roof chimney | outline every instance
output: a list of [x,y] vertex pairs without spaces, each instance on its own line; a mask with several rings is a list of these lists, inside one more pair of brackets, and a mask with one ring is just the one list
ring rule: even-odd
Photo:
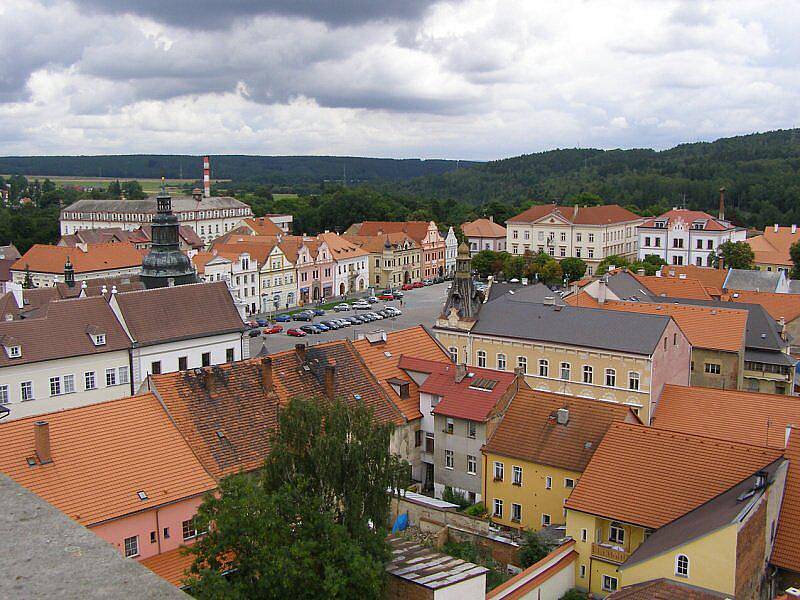
[[775,223],[774,226],[774,232],[777,233],[779,232],[779,224]]
[[566,425],[569,419],[569,412],[568,408],[559,408],[556,412],[556,422],[561,425]]
[[606,281],[603,276],[598,282],[597,302],[600,304],[605,304],[607,297],[607,285]]
[[295,345],[295,350],[298,357],[301,361],[305,361],[306,355],[306,345],[303,343],[298,343],[296,344]]
[[467,369],[466,365],[462,363],[456,366],[455,377],[455,383],[459,383],[466,377],[467,373]]
[[792,224],[791,229],[791,234],[796,234],[797,229],[797,225],[796,224]]
[[216,377],[211,369],[203,369],[201,377],[202,377],[202,384],[204,388],[210,395],[214,394],[216,387]]
[[261,383],[264,391],[271,392],[273,388],[273,372],[272,357],[266,356],[261,359],[260,367]]
[[724,186],[719,189],[720,194],[719,207],[719,220],[725,220],[725,212],[724,201],[726,189]]
[[197,188],[194,188],[192,192],[192,196],[194,201],[199,202],[202,200],[203,193],[201,189]]
[[489,215],[489,221],[493,223],[494,221],[494,217],[493,215]]
[[49,422],[41,420],[34,422],[34,436],[35,452],[40,464],[52,463],[51,449],[49,431]]
[[211,194],[210,189],[211,186],[210,181],[210,160],[209,156],[203,156],[203,193],[204,197],[208,198]]
[[335,400],[335,382],[336,364],[333,360],[332,363],[325,365],[324,382],[326,397],[330,400]]
[[642,269],[637,269],[637,275],[641,276],[645,276],[646,272],[645,269],[641,268]]

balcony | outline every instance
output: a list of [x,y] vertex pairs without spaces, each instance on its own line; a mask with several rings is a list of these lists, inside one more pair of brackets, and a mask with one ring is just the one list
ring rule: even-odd
[[597,543],[593,543],[591,551],[592,557],[616,564],[621,564],[625,562],[631,553],[609,545]]

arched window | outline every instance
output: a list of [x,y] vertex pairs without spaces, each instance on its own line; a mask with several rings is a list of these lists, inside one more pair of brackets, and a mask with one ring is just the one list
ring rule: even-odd
[[548,377],[549,371],[549,363],[547,359],[539,359],[539,376],[544,377]]
[[640,374],[637,372],[629,372],[629,389],[634,390],[640,390]]
[[616,373],[615,369],[609,368],[605,370],[605,385],[609,387],[616,387]]
[[482,350],[478,350],[476,354],[477,358],[477,366],[483,368],[487,367],[486,366],[486,360],[487,356],[486,352]]
[[680,554],[676,557],[675,568],[675,575],[682,577],[689,577],[689,559],[687,555]]
[[589,365],[583,365],[583,382],[589,384],[593,383],[593,367]]
[[498,353],[496,356],[496,361],[497,369],[500,370],[506,370],[506,355],[502,353]]
[[449,347],[448,349],[451,359],[454,363],[458,363],[458,351],[457,347]]
[[560,365],[560,378],[563,380],[570,380],[570,374],[571,368],[570,363],[566,362],[562,362]]
[[518,356],[517,359],[517,367],[521,369],[523,373],[527,374],[527,357],[523,356]]

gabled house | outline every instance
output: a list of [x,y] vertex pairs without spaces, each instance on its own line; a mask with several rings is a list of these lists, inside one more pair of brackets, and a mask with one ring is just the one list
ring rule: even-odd
[[566,503],[566,534],[575,540],[580,557],[576,564],[576,584],[602,598],[626,586],[662,578],[678,581],[738,598],[760,598],[773,545],[788,464],[782,450],[616,422],[610,427]]
[[461,229],[467,240],[470,250],[470,254],[473,255],[480,251],[487,250],[501,252],[506,250],[506,229],[501,225],[494,222],[493,215],[488,218],[480,218],[473,221],[462,224]]
[[796,225],[784,226],[776,224],[764,228],[763,234],[752,237],[745,240],[750,246],[754,254],[756,267],[760,270],[777,272],[782,271],[788,276],[793,267],[793,263],[790,254],[790,249],[792,245],[800,241],[800,233]]
[[556,525],[563,525],[565,521],[564,503],[574,488],[603,437],[613,422],[641,423],[631,409],[619,404],[598,402],[583,398],[536,391],[523,386],[508,408],[502,420],[482,450],[484,501],[493,523],[509,528],[535,530]]

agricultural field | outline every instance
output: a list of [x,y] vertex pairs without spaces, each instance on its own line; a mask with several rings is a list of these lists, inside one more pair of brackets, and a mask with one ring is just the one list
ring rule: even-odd
[[[63,187],[70,186],[90,187],[94,186],[105,187],[110,183],[118,179],[122,182],[131,179],[127,178],[103,177],[88,177],[58,176],[24,175],[29,181],[49,179],[58,185]],[[160,178],[135,178],[141,185],[145,193],[149,195],[155,194],[160,190],[161,182]],[[166,184],[169,191],[174,192],[180,190],[183,185],[199,181],[196,179],[166,179]],[[214,182],[221,182],[229,180],[214,180]],[[5,178],[10,177],[7,175],[1,175]]]

